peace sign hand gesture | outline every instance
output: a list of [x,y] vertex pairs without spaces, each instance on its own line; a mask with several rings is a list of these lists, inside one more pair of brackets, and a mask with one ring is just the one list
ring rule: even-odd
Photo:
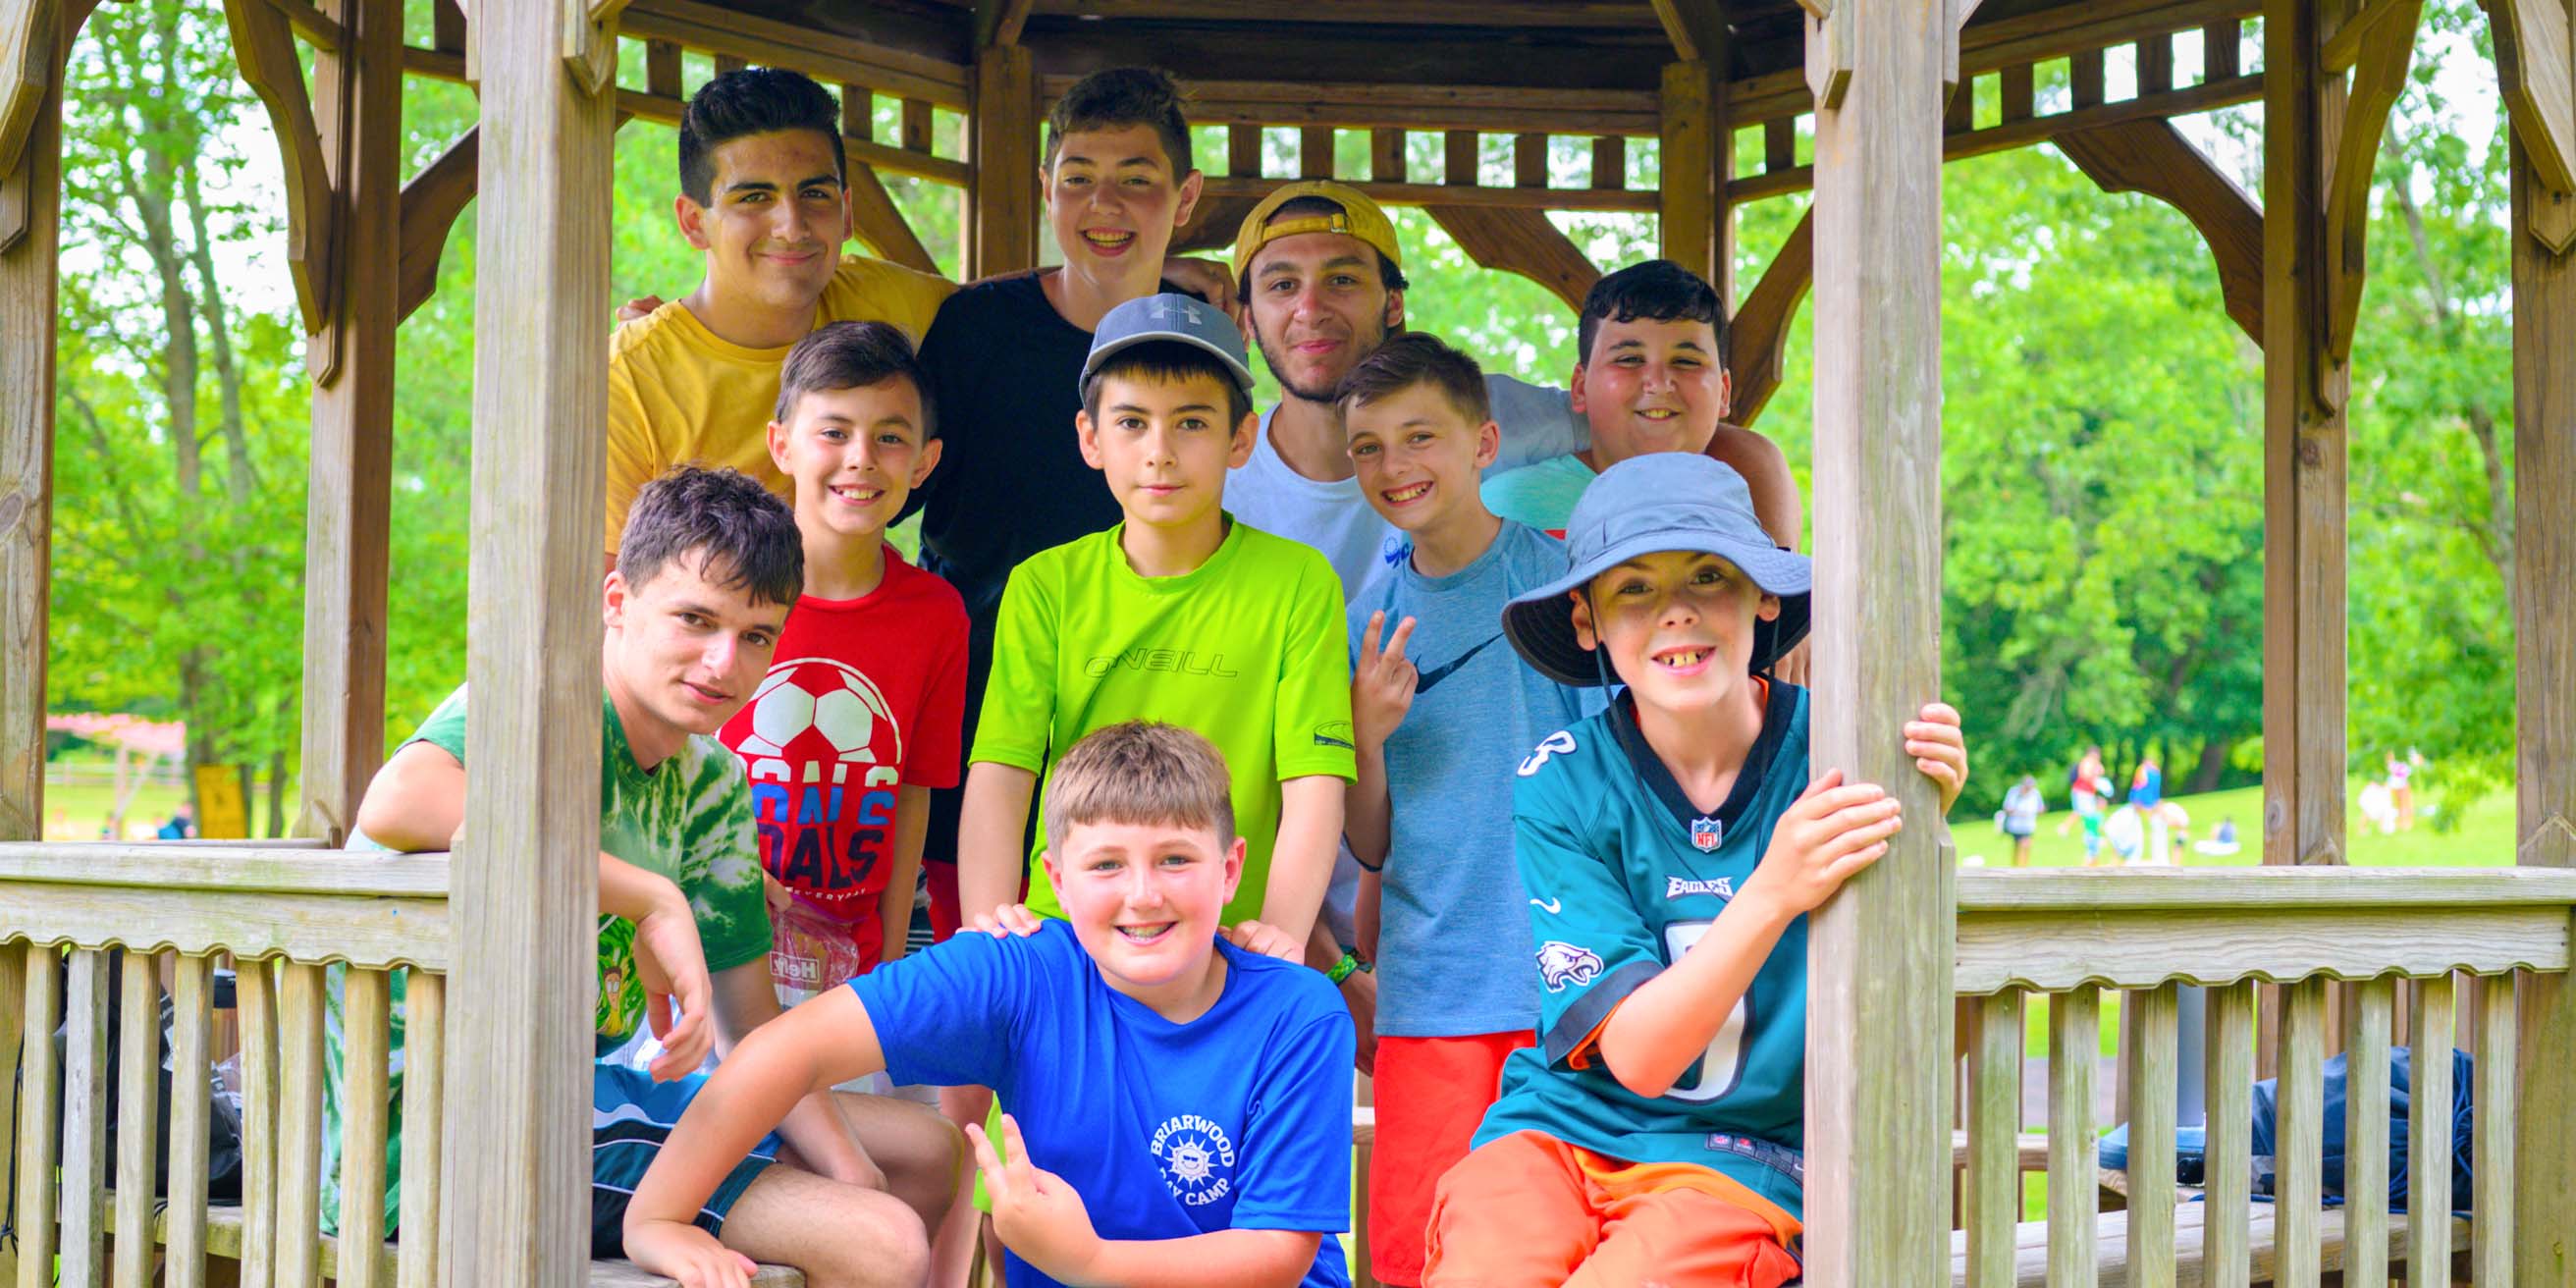
[[1033,1164],[1014,1116],[1006,1113],[1001,1120],[1007,1160],[1000,1158],[980,1124],[968,1125],[967,1132],[991,1202],[995,1232],[1009,1249],[1049,1278],[1064,1283],[1083,1282],[1103,1246],[1079,1194],[1064,1179]]
[[1352,687],[1353,726],[1359,744],[1373,751],[1381,747],[1409,711],[1418,679],[1418,669],[1406,658],[1405,650],[1416,623],[1414,618],[1407,616],[1381,644],[1387,615],[1380,611],[1372,613],[1364,635]]

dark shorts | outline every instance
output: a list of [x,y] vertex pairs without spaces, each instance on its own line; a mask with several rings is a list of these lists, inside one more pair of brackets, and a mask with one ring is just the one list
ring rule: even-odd
[[[643,1071],[600,1063],[595,1066],[592,1159],[592,1257],[615,1258],[624,1256],[622,1228],[631,1196],[704,1081],[704,1074],[658,1085]],[[725,1174],[692,1222],[718,1238],[729,1211],[758,1176],[774,1163],[780,1140],[772,1134]]]

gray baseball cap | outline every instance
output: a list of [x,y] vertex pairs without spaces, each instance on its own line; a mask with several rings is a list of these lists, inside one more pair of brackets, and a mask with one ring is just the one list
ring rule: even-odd
[[1809,626],[1811,571],[1807,556],[1777,548],[1756,518],[1747,484],[1734,469],[1699,453],[1651,453],[1618,463],[1596,477],[1581,495],[1564,530],[1571,567],[1566,575],[1509,602],[1503,614],[1503,629],[1517,652],[1538,672],[1570,686],[1602,684],[1603,668],[1577,640],[1567,596],[1617,565],[1646,554],[1670,551],[1705,552],[1725,558],[1782,605],[1776,621],[1755,621],[1750,670],[1761,673],[1803,638]]
[[1254,384],[1240,331],[1228,315],[1193,296],[1169,292],[1133,299],[1112,309],[1099,322],[1078,383],[1078,391],[1101,365],[1118,352],[1138,344],[1159,341],[1173,341],[1198,347],[1217,357],[1240,388],[1248,395]]

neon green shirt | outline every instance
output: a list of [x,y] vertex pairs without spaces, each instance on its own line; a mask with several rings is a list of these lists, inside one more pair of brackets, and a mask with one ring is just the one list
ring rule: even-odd
[[[1037,553],[1013,571],[1001,602],[989,679],[971,758],[1043,773],[1051,757],[1093,730],[1131,719],[1159,720],[1198,731],[1223,753],[1231,775],[1236,828],[1248,843],[1243,879],[1223,915],[1228,923],[1259,916],[1280,817],[1283,780],[1316,775],[1355,777],[1341,585],[1330,564],[1313,549],[1232,520],[1219,548],[1196,570],[1174,577],[1144,578],[1131,570],[1119,545],[1123,525]],[[1048,917],[1064,915],[1043,870],[1043,836],[1031,853],[1031,908]]]

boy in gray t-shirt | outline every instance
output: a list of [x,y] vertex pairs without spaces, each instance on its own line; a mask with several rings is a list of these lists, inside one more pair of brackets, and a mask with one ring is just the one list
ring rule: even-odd
[[1416,333],[1392,338],[1347,374],[1337,390],[1362,495],[1410,543],[1361,587],[1350,605],[1358,774],[1346,816],[1347,842],[1365,870],[1359,908],[1361,948],[1380,963],[1374,1074],[1379,1136],[1370,1179],[1370,1265],[1384,1284],[1419,1284],[1428,1214],[1439,1175],[1462,1156],[1496,1089],[1503,1058],[1532,1041],[1539,1008],[1526,904],[1513,861],[1511,769],[1532,744],[1597,709],[1599,694],[1564,687],[1528,668],[1500,637],[1501,610],[1513,597],[1564,575],[1565,553],[1551,537],[1493,516],[1478,495],[1479,470],[1496,454],[1498,434],[1476,364],[1433,337]]

